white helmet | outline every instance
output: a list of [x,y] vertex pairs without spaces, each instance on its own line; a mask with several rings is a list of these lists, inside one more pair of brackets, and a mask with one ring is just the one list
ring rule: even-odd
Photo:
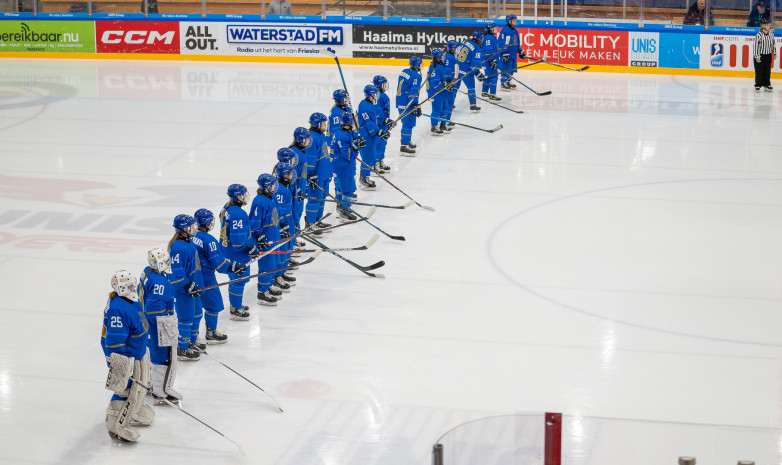
[[135,302],[139,300],[137,292],[137,287],[138,281],[136,277],[127,270],[119,270],[112,275],[111,284],[115,293],[120,296]]
[[162,273],[171,273],[171,261],[170,257],[168,253],[165,249],[159,248],[153,248],[148,252],[148,256],[147,260],[150,267]]

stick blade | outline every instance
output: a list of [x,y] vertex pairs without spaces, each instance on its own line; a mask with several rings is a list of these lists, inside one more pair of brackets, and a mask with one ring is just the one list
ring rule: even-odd
[[368,271],[376,269],[381,267],[385,265],[385,262],[382,260],[378,261],[378,262],[363,268]]
[[403,205],[402,208],[402,209],[406,209],[415,204],[415,201],[411,200],[410,201]]
[[537,95],[540,96],[544,96],[551,95],[552,93],[551,91],[548,91],[544,92],[538,92]]
[[371,277],[385,279],[385,275],[380,273],[368,273]]
[[494,133],[502,129],[503,129],[503,125],[498,125],[497,127],[489,131],[492,133]]
[[419,207],[428,211],[434,212],[435,210],[434,208],[430,206],[422,205],[421,204],[416,202],[416,203]]
[[584,71],[590,68],[590,66],[586,66],[582,68],[578,71]]
[[379,236],[376,232],[371,238],[363,247],[364,250],[369,248],[370,247],[379,239]]
[[372,206],[366,215],[363,216],[367,219],[368,219],[376,212],[377,208],[376,206]]

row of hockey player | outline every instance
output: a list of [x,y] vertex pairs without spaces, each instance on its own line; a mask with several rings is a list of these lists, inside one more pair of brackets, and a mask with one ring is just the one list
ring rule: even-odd
[[[217,217],[207,208],[198,209],[193,215],[179,214],[173,220],[174,233],[166,249],[156,248],[148,251],[148,264],[138,280],[130,271],[118,270],[111,279],[112,290],[105,308],[101,344],[110,370],[105,387],[114,392],[106,412],[106,425],[111,438],[136,442],[140,433],[131,425],[149,425],[154,418],[154,409],[143,401],[148,392],[160,403],[165,399],[176,404],[183,397],[174,387],[177,361],[198,361],[207,344],[225,344],[229,337],[217,329],[218,318],[225,305],[215,273],[228,275],[229,318],[245,322],[251,315],[243,300],[245,284],[249,281],[251,263],[258,261],[257,303],[274,307],[296,283],[295,238],[304,215],[307,232],[319,236],[331,226],[321,221],[332,178],[340,221],[354,221],[358,218],[348,210],[356,195],[356,168],[360,155],[359,187],[373,191],[372,172],[385,173],[391,168],[385,163],[386,143],[396,123],[390,116],[390,99],[387,95],[388,80],[378,75],[364,89],[364,96],[354,115],[347,91],[340,89],[333,93],[334,104],[329,115],[314,112],[309,119],[310,128],[296,128],[292,145],[277,150],[277,162],[270,173],[262,173],[257,179],[257,192],[251,203],[248,187],[234,183],[227,188],[228,200],[219,212],[219,238],[212,235]],[[482,95],[496,100],[496,76],[501,75],[501,89],[511,90],[510,77],[516,69],[516,55],[523,59],[525,53],[519,48],[514,15],[508,15],[506,24],[497,39],[492,22],[463,44],[450,40],[444,49],[434,49],[426,80],[428,96],[432,97],[431,134],[440,135],[451,132],[450,119],[457,91],[463,79],[467,87],[471,111],[477,111],[474,76],[484,83]],[[412,131],[421,112],[418,99],[422,84],[421,57],[410,57],[409,67],[400,73],[395,103],[401,120],[401,156],[414,156],[416,147],[412,142]],[[198,340],[202,318],[206,327],[204,342]]]

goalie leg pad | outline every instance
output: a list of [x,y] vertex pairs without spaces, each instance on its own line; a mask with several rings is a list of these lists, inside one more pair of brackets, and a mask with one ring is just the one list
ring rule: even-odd
[[131,416],[130,408],[131,406],[129,400],[115,400],[110,402],[106,412],[106,426],[109,433],[112,437],[117,437],[121,440],[129,442],[136,442],[140,436],[138,431],[134,428],[130,426]]
[[144,386],[149,386],[151,380],[149,354],[147,349],[143,358],[134,362],[134,381],[130,388],[130,392],[128,396],[128,401],[130,404],[130,417],[132,421],[138,422],[144,425],[150,425],[154,418],[154,410],[149,406],[144,406],[144,399],[147,393],[147,388]]

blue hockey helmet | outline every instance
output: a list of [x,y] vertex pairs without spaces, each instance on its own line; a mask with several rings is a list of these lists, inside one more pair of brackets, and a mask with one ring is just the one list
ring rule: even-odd
[[421,64],[422,64],[422,60],[420,57],[416,56],[411,56],[409,60],[409,64],[410,68],[416,70],[420,70]]
[[242,204],[247,203],[247,196],[248,190],[244,185],[238,184],[233,184],[228,187],[227,191],[227,195],[232,199],[238,201]]
[[446,46],[446,50],[449,52],[453,52],[459,44],[459,42],[455,40],[448,40]]
[[438,63],[441,63],[443,58],[444,52],[444,50],[440,48],[433,48],[431,51],[432,60]]
[[339,115],[341,127],[342,126],[352,126],[353,124],[353,114],[350,112],[346,111]]
[[280,162],[275,166],[274,173],[278,179],[283,178],[289,174],[293,174],[292,178],[295,177],[295,168],[288,163],[284,162]]
[[305,128],[301,127],[297,127],[294,131],[293,137],[295,142],[304,147],[308,147],[312,142],[312,137],[309,130]]
[[206,230],[211,230],[214,224],[214,214],[208,209],[203,208],[196,211],[194,215],[194,218],[197,223],[199,228],[202,228]]
[[347,103],[348,97],[347,92],[343,89],[338,89],[333,92],[333,98],[336,103],[340,105],[346,105]]
[[379,89],[373,84],[369,84],[364,87],[364,96],[374,102],[376,102],[378,97],[379,91]]
[[388,87],[388,82],[387,78],[381,75],[378,75],[374,77],[372,81],[375,86],[382,92],[384,92]]
[[258,177],[257,181],[258,185],[262,191],[271,193],[272,194],[276,192],[278,183],[277,179],[273,174],[263,173]]
[[[517,20],[517,16],[514,14],[510,14],[506,15],[506,23],[509,25],[511,25],[511,21],[515,21]],[[515,26],[515,23],[512,25]]]
[[493,20],[490,20],[485,23],[485,27],[486,33],[488,33],[493,34],[496,27],[496,26]]
[[312,114],[309,118],[309,122],[312,127],[319,128],[322,123],[327,121],[328,119],[326,115],[322,113],[317,112]]
[[478,30],[473,31],[471,39],[479,43],[482,41],[484,35],[483,31],[478,29]]
[[295,167],[298,163],[298,156],[291,148],[285,147],[287,148],[282,148],[278,150],[277,154],[277,158],[279,162],[289,163],[290,165]]
[[[185,214],[180,214],[175,217],[173,221],[173,227],[179,232],[183,232],[187,234],[192,234],[188,230],[191,226],[195,226],[196,220],[192,216]],[[194,229],[191,231],[194,232]]]

